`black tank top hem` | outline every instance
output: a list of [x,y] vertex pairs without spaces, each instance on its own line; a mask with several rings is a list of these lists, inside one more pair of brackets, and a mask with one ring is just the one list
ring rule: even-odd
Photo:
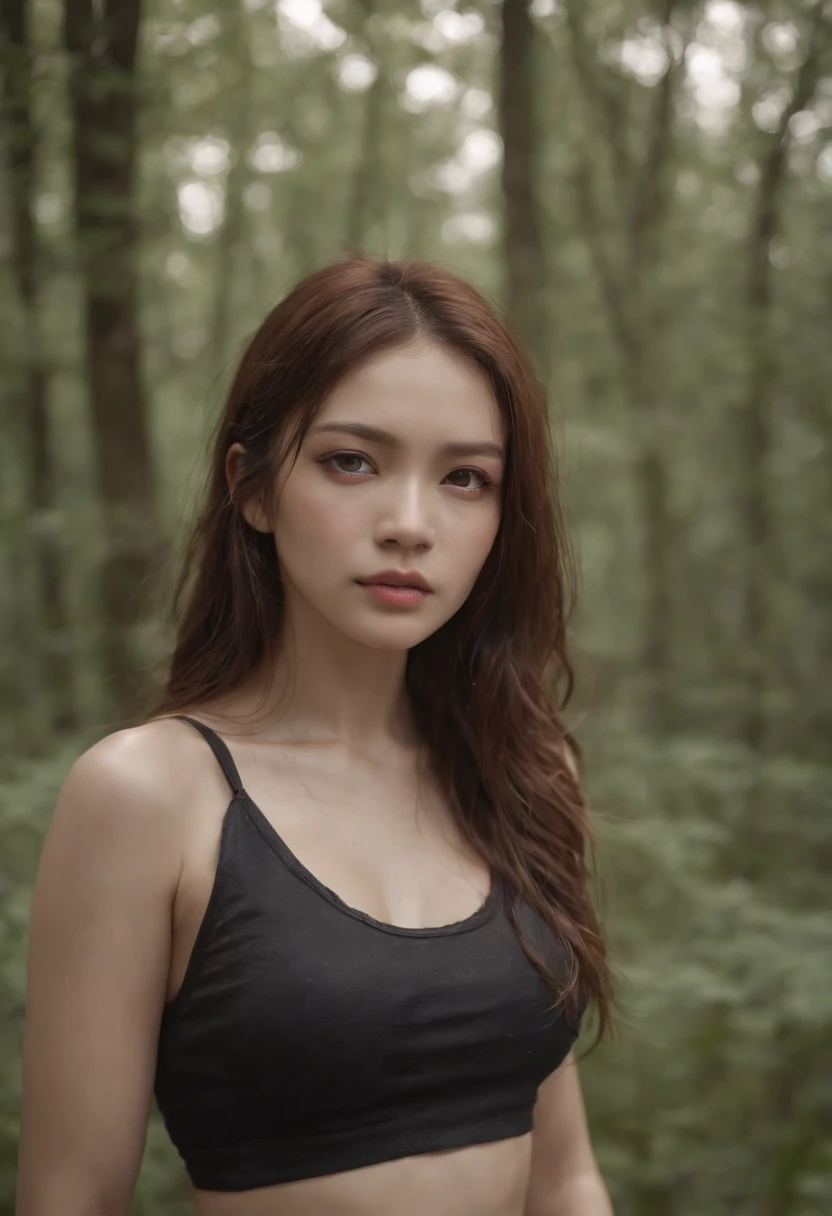
[[289,1140],[254,1141],[212,1150],[188,1150],[186,1160],[187,1171],[194,1188],[209,1191],[234,1192],[271,1186],[310,1178],[327,1176],[399,1159],[523,1136],[532,1130],[531,1110],[528,1106],[509,1111],[501,1110],[486,1118],[461,1118],[457,1125],[416,1127],[406,1120],[394,1127],[388,1122],[374,1128],[363,1125],[329,1137],[323,1154],[319,1135],[294,1136]]

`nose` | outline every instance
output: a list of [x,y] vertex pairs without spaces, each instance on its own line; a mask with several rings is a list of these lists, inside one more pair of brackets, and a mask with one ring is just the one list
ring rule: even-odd
[[431,548],[435,540],[435,530],[431,518],[427,492],[416,477],[392,479],[380,514],[376,531],[377,542],[384,548],[396,547],[406,550],[420,551]]

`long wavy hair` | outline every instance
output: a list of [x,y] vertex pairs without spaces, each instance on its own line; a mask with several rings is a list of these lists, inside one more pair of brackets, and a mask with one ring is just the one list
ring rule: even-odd
[[[464,837],[503,880],[508,891],[507,914],[525,952],[559,1005],[577,1021],[589,1000],[598,1012],[594,1047],[613,1026],[612,970],[596,909],[595,840],[579,778],[580,751],[560,718],[575,683],[567,649],[567,622],[574,603],[574,566],[563,522],[553,445],[542,387],[520,342],[476,289],[445,269],[419,261],[378,261],[366,256],[352,256],[309,275],[268,314],[243,354],[218,426],[206,495],[189,541],[176,599],[177,634],[164,688],[152,716],[190,711],[238,688],[279,647],[283,614],[280,570],[273,538],[248,526],[240,507],[250,496],[269,495],[282,460],[296,456],[305,435],[334,386],[363,359],[424,338],[461,352],[485,371],[504,418],[508,442],[501,523],[494,544],[467,600],[447,623],[408,652],[406,680],[415,718],[434,770]],[[569,964],[565,977],[529,942],[519,918],[521,900],[537,913],[565,946]],[[242,469],[232,493],[225,474],[226,454],[235,441],[246,448]]]

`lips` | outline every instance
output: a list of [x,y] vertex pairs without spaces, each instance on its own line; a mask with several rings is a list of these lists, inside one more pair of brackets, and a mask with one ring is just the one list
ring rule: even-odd
[[363,579],[355,580],[363,585],[379,585],[420,590],[424,592],[431,592],[432,588],[421,575],[415,572],[404,572],[392,570],[386,570]]

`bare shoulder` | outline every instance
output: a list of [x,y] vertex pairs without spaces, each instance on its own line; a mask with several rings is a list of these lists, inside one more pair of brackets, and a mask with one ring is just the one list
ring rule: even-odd
[[185,724],[167,718],[111,734],[82,754],[71,768],[59,796],[44,843],[33,893],[30,917],[19,1178],[19,1212],[127,1210],[141,1160],[151,1102],[158,1031],[164,1005],[171,952],[171,920],[185,852],[185,823],[189,810],[198,807],[206,768],[199,736]]
[[204,769],[204,743],[192,728],[172,718],[159,718],[141,725],[112,733],[93,745],[77,759],[68,773],[55,809],[55,819],[71,816],[79,827],[85,823],[100,830],[131,829],[153,835],[170,835],[182,827],[183,819],[199,794],[200,776]]

